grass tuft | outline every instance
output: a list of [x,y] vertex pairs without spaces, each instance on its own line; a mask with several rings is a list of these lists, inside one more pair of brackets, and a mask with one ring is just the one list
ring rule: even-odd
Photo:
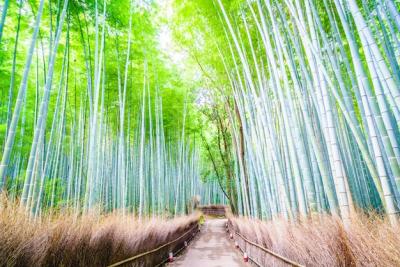
[[[327,215],[322,215],[295,222],[289,222],[283,219],[277,219],[273,221],[266,221],[228,216],[234,230],[240,233],[250,240],[291,260],[306,266],[400,266],[400,229],[392,227],[389,221],[377,215],[358,215],[352,218],[351,223],[346,229],[340,219]],[[287,266],[279,261],[255,248],[248,245],[245,248],[251,256],[264,266]],[[246,245],[240,241],[241,246]]]
[[[200,214],[169,219],[159,217],[142,219],[140,222],[137,217],[131,215],[123,216],[117,213],[103,216],[86,215],[78,217],[71,215],[48,215],[35,220],[31,219],[26,213],[21,212],[17,204],[10,203],[2,198],[0,206],[0,266],[102,266],[106,266],[158,247],[180,236],[198,223]],[[170,250],[175,251],[177,247],[182,245],[183,239],[159,252],[143,258],[129,266],[153,266],[166,258]]]

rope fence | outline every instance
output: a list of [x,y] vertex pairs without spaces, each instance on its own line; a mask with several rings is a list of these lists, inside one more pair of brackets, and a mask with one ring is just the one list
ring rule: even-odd
[[[142,253],[126,259],[115,263],[108,266],[108,267],[112,267],[121,266],[126,264],[131,263],[139,259],[149,255],[160,251],[167,247],[168,247],[182,239],[191,233],[190,237],[186,240],[185,239],[186,242],[192,240],[197,232],[201,231],[198,223],[193,227],[177,238],[167,243],[149,251],[144,252]],[[155,266],[161,266],[161,265],[169,260],[169,258],[165,258],[164,260],[157,265]],[[173,254],[174,255],[178,254],[181,251],[187,246],[185,245]],[[169,250],[168,253],[170,252]]]
[[[228,223],[228,232],[233,233],[241,239],[245,244],[249,244],[254,247],[268,254],[282,262],[288,265],[296,267],[304,267],[304,266],[287,258],[272,251],[262,246],[261,245],[250,240],[238,232],[231,229],[232,227],[231,223]],[[262,266],[261,263],[257,262],[254,257],[255,256],[248,255],[249,260],[253,262],[254,264],[258,266]],[[244,253],[249,253],[249,252],[239,246],[240,250]]]

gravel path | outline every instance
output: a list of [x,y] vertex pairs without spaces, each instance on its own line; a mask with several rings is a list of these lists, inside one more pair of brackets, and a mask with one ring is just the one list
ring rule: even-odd
[[179,256],[174,262],[167,266],[195,267],[235,267],[246,266],[238,249],[235,249],[234,244],[228,238],[225,228],[226,219],[214,219],[206,221],[205,225],[201,229],[200,236],[193,241],[185,251],[183,255]]

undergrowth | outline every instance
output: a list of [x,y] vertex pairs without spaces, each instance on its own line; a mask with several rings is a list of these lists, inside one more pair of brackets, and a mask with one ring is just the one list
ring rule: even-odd
[[[25,213],[19,209],[18,205],[10,203],[3,199],[0,205],[0,266],[97,266],[105,266],[153,249],[171,241],[180,236],[198,223],[199,214],[169,219],[158,217],[139,220],[138,218],[132,215],[113,214],[103,215],[84,215],[80,216],[68,215],[47,215],[34,220]],[[129,266],[153,266],[168,256],[168,252],[181,244],[175,244],[157,253],[133,263]]]
[[[400,229],[392,227],[388,220],[376,215],[358,215],[353,217],[350,224],[345,228],[340,219],[327,215],[321,215],[293,222],[282,219],[278,219],[271,221],[266,221],[228,216],[234,230],[240,233],[253,242],[257,243],[268,249],[302,265],[309,266],[400,266]],[[244,249],[260,263],[264,266],[286,266],[282,262],[252,246],[248,245]]]

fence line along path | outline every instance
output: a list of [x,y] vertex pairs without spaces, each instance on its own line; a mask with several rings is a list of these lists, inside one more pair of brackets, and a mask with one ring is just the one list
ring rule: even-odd
[[193,242],[185,252],[172,263],[167,266],[182,267],[235,267],[246,266],[241,255],[240,255],[238,250],[236,250],[233,243],[229,241],[225,228],[226,219],[215,219],[206,221],[205,225],[201,228],[202,233]]

